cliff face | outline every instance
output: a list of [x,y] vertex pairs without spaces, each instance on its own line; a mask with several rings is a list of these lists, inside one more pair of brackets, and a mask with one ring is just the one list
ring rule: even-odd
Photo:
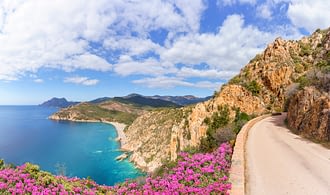
[[[178,108],[176,109],[167,109],[159,111],[153,111],[141,116],[137,118],[134,122],[129,128],[125,130],[127,140],[126,144],[122,145],[122,149],[125,150],[132,151],[133,152],[130,159],[135,162],[137,166],[149,172],[153,170],[161,165],[163,160],[168,160],[173,154],[177,154],[180,148],[180,140],[177,139],[177,134],[179,129],[185,129],[184,125],[185,118],[189,115],[190,109],[188,108]],[[188,140],[188,135],[180,135],[184,140]],[[171,158],[176,160],[176,156]]]
[[303,86],[290,100],[288,110],[288,124],[295,132],[304,136],[321,142],[330,141],[330,31],[328,31],[322,39],[322,41],[313,53],[313,62],[314,68],[303,77]]
[[[250,114],[259,115],[266,112],[278,111],[282,111],[288,96],[295,87],[300,77],[304,75],[312,69],[315,61],[314,53],[325,38],[326,34],[322,31],[318,31],[309,37],[306,37],[299,41],[287,41],[280,38],[276,39],[273,43],[269,44],[263,53],[259,54],[253,59],[241,70],[239,74],[222,87],[221,91],[208,101],[196,104],[195,106],[172,110],[166,114],[162,111],[156,111],[139,117],[125,132],[129,138],[127,143],[124,148],[133,152],[131,158],[131,160],[140,166],[145,167],[148,171],[152,171],[162,164],[162,160],[175,160],[179,151],[185,148],[199,145],[201,138],[206,137],[207,126],[204,122],[206,117],[211,117],[213,113],[217,112],[219,106],[224,105],[228,105],[230,109],[230,115],[233,120],[235,114],[234,109],[239,107],[241,111]],[[177,114],[174,118],[169,116]],[[161,124],[158,120],[162,120]]]
[[318,89],[314,87],[307,87],[300,91],[291,98],[288,110],[288,124],[296,133],[301,134],[309,138],[320,141],[330,141],[330,93],[323,92]]

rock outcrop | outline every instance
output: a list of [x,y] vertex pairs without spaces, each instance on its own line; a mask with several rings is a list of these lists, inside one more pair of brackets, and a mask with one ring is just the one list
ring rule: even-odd
[[295,94],[290,100],[288,111],[288,125],[297,133],[314,140],[321,141],[330,141],[330,93],[323,92],[314,87],[307,87]]
[[287,118],[289,127],[295,132],[313,140],[324,142],[330,142],[330,31],[322,33],[326,36],[319,36],[319,40],[321,40],[313,54],[311,61],[313,61],[314,69],[303,77],[303,83],[305,86],[290,98],[288,110],[288,118]]

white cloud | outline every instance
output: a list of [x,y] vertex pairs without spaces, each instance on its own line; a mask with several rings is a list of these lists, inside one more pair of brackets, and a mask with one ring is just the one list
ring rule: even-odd
[[157,51],[161,49],[161,46],[153,42],[149,39],[145,39],[136,37],[131,37],[128,36],[124,37],[110,37],[103,42],[103,46],[108,49],[115,50],[120,50],[126,54],[124,55],[141,55],[148,52],[152,52]]
[[[108,47],[100,48],[100,53],[110,48],[112,43],[117,42],[124,45],[114,46],[114,48],[127,49],[127,51],[121,49],[120,53],[131,55],[139,55],[150,50],[156,50],[160,47],[148,39],[150,30],[166,29],[174,39],[176,33],[185,32],[197,32],[199,28],[201,15],[205,7],[203,0],[185,1],[175,2],[170,0],[166,1],[159,0],[147,1],[114,1],[100,0],[96,1],[82,0],[75,0],[67,1],[63,0],[53,1],[34,0],[18,1],[5,0],[0,2],[0,80],[13,80],[18,79],[28,73],[35,72],[44,67],[60,69],[67,71],[74,71],[78,69],[88,69],[100,71],[110,71],[113,65],[102,56],[94,55],[91,43],[104,43]],[[137,47],[131,47],[130,43]]]
[[272,20],[272,11],[270,6],[268,5],[270,4],[266,4],[266,3],[264,4],[260,4],[262,5],[258,6],[256,12],[258,17],[259,17],[270,20],[271,18]]
[[199,88],[205,88],[215,90],[219,88],[219,87],[222,83],[217,82],[203,81],[198,82],[194,83],[186,81],[183,78],[173,77],[159,76],[161,77],[147,78],[136,80],[134,80],[133,83],[138,84],[146,85],[147,87],[154,88],[172,88],[176,86],[192,87]]
[[43,83],[44,81],[45,80],[38,78],[40,79],[34,79],[34,82],[37,83]]
[[256,53],[261,51],[267,43],[274,39],[276,35],[260,31],[256,28],[252,26],[244,26],[244,20],[242,16],[238,15],[231,15],[225,20],[218,33],[214,34],[193,34],[182,37],[176,40],[171,47],[161,53],[161,59],[169,61],[174,64],[181,63],[193,66],[203,63],[209,64],[210,68],[223,71],[237,71],[251,59]]
[[76,76],[74,77],[68,77],[64,79],[64,80],[65,83],[69,83],[80,84],[88,86],[96,85],[99,81],[100,80],[94,79],[90,79],[87,77],[82,77]]
[[222,5],[227,6],[231,6],[237,4],[237,3],[242,4],[247,4],[254,5],[256,4],[256,0],[217,0],[217,6],[221,6]]
[[[246,25],[242,15],[230,15],[225,19],[217,32],[209,33],[200,33],[200,22],[206,7],[204,0],[181,0],[123,1],[115,0],[110,2],[106,0],[91,1],[87,0],[75,0],[67,1],[63,0],[51,1],[35,0],[17,1],[5,0],[0,2],[0,80],[16,80],[27,75],[36,74],[42,68],[51,68],[71,72],[81,69],[100,71],[112,71],[120,76],[139,75],[148,76],[133,82],[150,86],[155,85],[164,86],[213,87],[209,81],[191,83],[186,80],[193,78],[201,78],[207,80],[219,80],[228,79],[235,74],[257,53],[262,51],[267,43],[273,41],[275,37],[282,35],[286,38],[298,38],[300,34],[297,28],[288,25],[276,26],[277,32],[264,32],[252,25]],[[296,26],[315,30],[313,26],[329,25],[329,3],[321,1],[314,2],[293,0],[289,7],[288,16]],[[217,3],[226,6],[238,4],[251,5],[257,7],[259,17],[270,19],[276,15],[274,8],[277,4],[289,0],[268,0],[258,7],[255,0],[218,0]],[[64,80],[67,82],[89,85],[97,84],[98,80],[85,77],[75,77]],[[157,43],[151,36],[151,31],[163,31],[167,33],[164,44]],[[150,82],[159,82],[154,84]]]
[[317,28],[326,28],[330,26],[330,1],[318,0],[312,0],[314,1],[306,0],[292,0],[292,1],[289,5],[288,12],[288,16],[292,23],[297,27],[304,28],[310,32],[314,32]]
[[195,69],[187,67],[182,67],[177,74],[177,76],[185,78],[193,77],[198,78],[217,79],[221,79],[223,80],[228,79],[234,76],[234,75],[238,73],[235,71],[220,71],[213,69],[209,69],[205,70]]
[[122,55],[119,60],[117,64],[115,64],[114,71],[118,74],[123,76],[134,75],[132,74],[149,75],[162,75],[170,73],[173,73],[178,70],[175,68],[173,64],[165,62],[161,62],[156,59],[152,58],[149,58],[141,60],[133,60],[130,56],[126,55]]

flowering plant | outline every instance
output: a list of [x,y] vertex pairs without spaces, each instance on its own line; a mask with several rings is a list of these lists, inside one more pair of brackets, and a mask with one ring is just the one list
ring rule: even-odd
[[3,161],[0,161],[0,194],[21,194],[44,195],[61,195],[82,194],[86,195],[105,194],[125,194],[148,195],[157,194],[161,195],[174,194],[228,194],[232,185],[228,181],[228,177],[230,165],[230,160],[232,151],[231,146],[227,143],[223,143],[215,152],[203,154],[202,153],[192,154],[185,152],[180,153],[177,165],[167,171],[162,177],[158,176],[156,177],[148,176],[142,185],[137,182],[129,181],[113,186],[98,185],[93,181],[88,179],[70,178],[63,176],[55,176],[47,172],[40,171],[38,166],[29,163],[16,167],[9,167],[4,165]]

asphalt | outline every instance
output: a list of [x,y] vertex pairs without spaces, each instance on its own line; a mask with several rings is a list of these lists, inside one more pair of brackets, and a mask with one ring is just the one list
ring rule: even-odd
[[284,114],[279,116],[272,116],[258,122],[250,129],[246,145],[246,186],[247,194],[254,195],[330,195],[330,150],[318,144],[313,143],[290,132],[283,123],[286,115]]

